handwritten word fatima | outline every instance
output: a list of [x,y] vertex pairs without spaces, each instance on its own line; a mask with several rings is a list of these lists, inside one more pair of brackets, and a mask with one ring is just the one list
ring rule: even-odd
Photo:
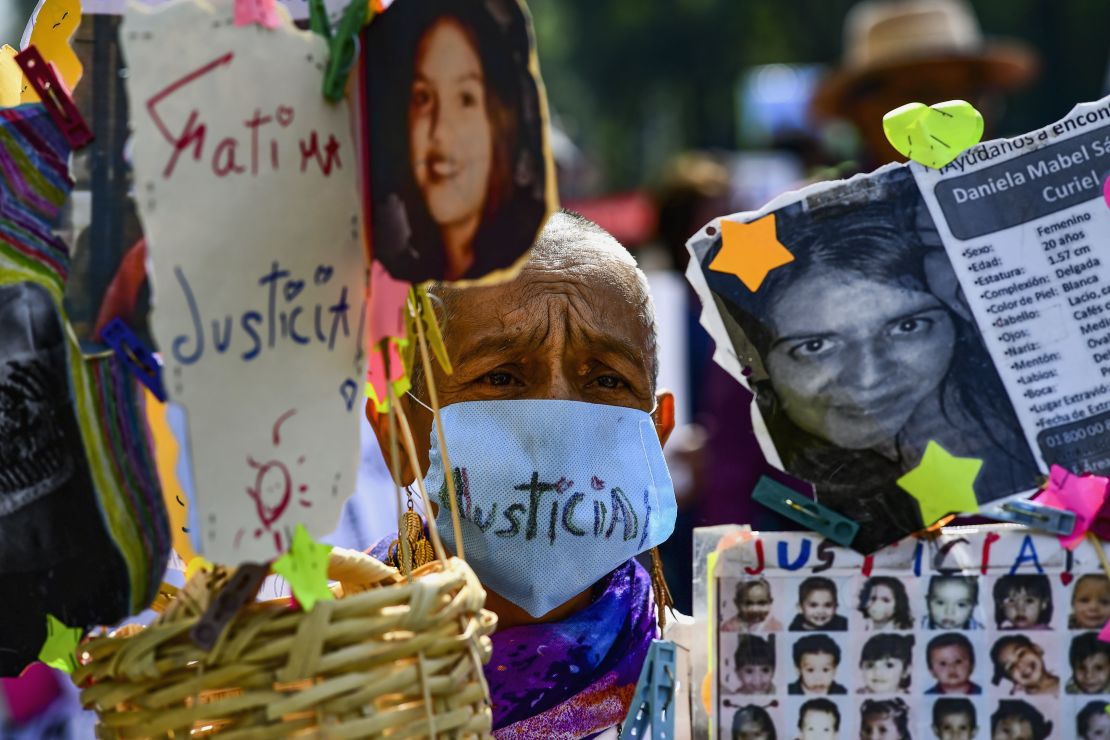
[[[146,108],[155,125],[172,149],[162,173],[163,178],[168,179],[174,174],[180,156],[191,149],[192,157],[197,163],[209,156],[210,169],[218,177],[247,174],[256,176],[268,166],[271,171],[280,170],[280,139],[269,136],[291,125],[295,117],[294,107],[279,104],[272,113],[255,108],[252,115],[243,122],[242,140],[236,136],[225,136],[218,141],[207,155],[205,150],[208,128],[197,107],[191,110],[179,134],[174,134],[159,112],[159,105],[188,85],[205,76],[230,67],[235,57],[234,52],[229,52],[175,80],[147,100]],[[313,162],[326,178],[333,170],[342,168],[339,142],[332,133],[321,144],[321,135],[313,129],[307,136],[296,139],[300,173],[305,173]],[[260,141],[264,134],[267,141]]]
[[[604,482],[595,476],[590,480],[592,507],[586,501],[587,494],[578,491],[568,494],[574,486],[574,481],[563,478],[553,483],[541,482],[537,471],[533,473],[530,481],[514,486],[513,490],[527,495],[526,500],[510,503],[501,510],[502,519],[501,526],[492,532],[497,536],[506,539],[521,536],[527,541],[545,537],[553,544],[560,532],[577,537],[612,538],[616,536],[625,541],[636,541],[641,549],[649,532],[651,509],[647,490],[643,491],[643,505],[638,511],[629,496],[619,487],[612,487],[606,495]],[[455,486],[460,498],[460,515],[485,532],[497,523],[498,504],[494,502],[486,513],[481,506],[472,504],[466,467],[454,469]],[[450,507],[445,481],[439,492],[441,506]],[[550,508],[541,512],[545,494],[549,495]],[[579,505],[584,505],[585,512],[578,512]],[[592,508],[592,524],[588,519]]]
[[[192,323],[192,334],[178,334],[170,343],[174,358],[183,365],[192,365],[203,358],[208,347],[206,327],[211,325],[211,347],[222,355],[234,345],[242,360],[251,362],[265,349],[272,349],[281,341],[289,340],[297,345],[307,345],[313,342],[326,345],[331,352],[341,331],[343,339],[352,336],[349,316],[352,307],[348,302],[348,288],[344,284],[337,299],[330,306],[317,301],[314,306],[299,305],[296,300],[307,297],[306,280],[296,279],[275,260],[270,270],[258,280],[266,307],[262,310],[247,310],[237,316],[228,314],[205,321],[189,280],[180,266],[174,266],[174,273],[187,306]],[[315,270],[314,284],[319,287],[328,285],[333,273],[331,266],[320,266]]]

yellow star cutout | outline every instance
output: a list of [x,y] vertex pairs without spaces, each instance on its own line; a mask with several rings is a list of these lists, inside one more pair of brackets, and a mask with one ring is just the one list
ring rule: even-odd
[[82,636],[83,630],[79,627],[70,628],[51,614],[47,614],[47,637],[38,655],[38,660],[51,667],[71,674],[77,667],[77,659],[76,654],[77,646]]
[[974,513],[980,509],[972,486],[983,463],[981,459],[954,457],[937,443],[930,439],[920,464],[897,480],[897,484],[918,501],[924,525],[928,526],[951,513]]
[[747,224],[726,220],[720,220],[722,243],[720,251],[709,264],[709,269],[718,272],[733,274],[739,278],[751,292],[757,291],[770,271],[793,261],[794,257],[777,239],[775,218],[773,213]]
[[305,612],[311,611],[317,601],[334,599],[334,595],[328,587],[327,567],[332,546],[315,542],[302,523],[298,524],[294,534],[293,541],[289,551],[273,563],[272,568],[273,572],[284,577],[291,587],[294,596]]

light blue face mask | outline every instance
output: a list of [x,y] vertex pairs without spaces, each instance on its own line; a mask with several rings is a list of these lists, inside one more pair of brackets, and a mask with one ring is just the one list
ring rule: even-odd
[[[538,618],[590,587],[626,560],[667,540],[674,528],[677,500],[651,416],[642,411],[623,407],[559,400],[511,400],[455,403],[441,410],[450,462],[453,468],[460,510],[465,557],[484,585]],[[426,488],[439,504],[435,525],[448,546],[456,550],[442,457],[433,431]]]

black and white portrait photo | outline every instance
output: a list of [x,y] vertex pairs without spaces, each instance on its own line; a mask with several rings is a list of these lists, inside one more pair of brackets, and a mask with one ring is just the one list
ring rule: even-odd
[[367,26],[364,51],[368,128],[370,230],[373,256],[397,279],[415,282],[430,280],[471,280],[514,266],[529,249],[545,219],[555,206],[553,166],[546,141],[546,110],[528,15],[516,0],[425,0],[396,3]]
[[930,439],[955,456],[983,460],[974,488],[980,503],[1037,487],[1038,468],[909,170],[898,168],[819,192],[774,211],[777,240],[793,255],[793,261],[770,271],[755,293],[734,275],[707,268],[721,248],[720,235],[691,244],[731,337],[736,356],[751,367],[749,382],[765,425],[785,471],[813,485],[819,501],[862,523],[853,547],[867,553],[923,527],[917,502],[895,482],[919,463]]
[[19,609],[3,607],[4,628],[0,633],[0,676],[11,676],[35,657],[45,637],[47,612],[71,626],[114,621],[127,613],[129,587],[128,570],[107,532],[89,472],[69,388],[65,339],[56,306],[46,289],[30,282],[0,283],[0,605],[19,604]]

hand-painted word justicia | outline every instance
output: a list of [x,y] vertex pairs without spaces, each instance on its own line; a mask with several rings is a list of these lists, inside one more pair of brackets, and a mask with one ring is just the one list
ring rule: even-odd
[[[584,486],[576,486],[574,481],[564,477],[554,482],[542,482],[538,472],[533,472],[531,479],[505,492],[504,501],[491,503],[487,511],[472,502],[467,467],[454,468],[455,487],[459,497],[460,515],[484,532],[493,527],[493,534],[504,539],[522,537],[526,540],[546,540],[553,544],[558,536],[591,537],[598,539],[618,538],[624,541],[634,541],[642,548],[647,536],[652,512],[648,490],[631,496],[619,487],[610,487],[595,476]],[[442,507],[450,507],[446,483],[438,491]],[[643,499],[640,506],[633,505],[633,497]]]

